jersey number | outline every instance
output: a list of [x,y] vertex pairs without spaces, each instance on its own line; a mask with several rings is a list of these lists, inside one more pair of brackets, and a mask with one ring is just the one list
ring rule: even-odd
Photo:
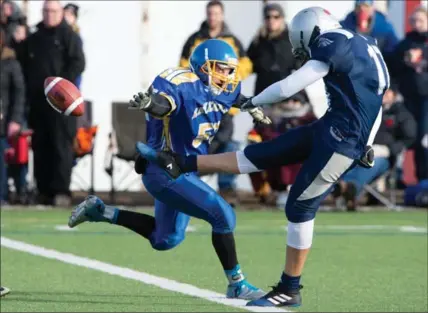
[[218,123],[201,123],[199,126],[198,133],[197,137],[193,140],[192,145],[194,148],[198,148],[202,143],[203,141],[207,141],[211,143],[215,135],[215,134],[219,128],[220,124],[220,122],[216,122]]
[[381,53],[377,46],[373,45],[368,45],[368,53],[375,63],[377,69],[379,86],[378,87],[378,95],[382,95],[385,90],[385,88],[389,88],[390,83],[389,80],[390,79],[386,64],[385,63]]

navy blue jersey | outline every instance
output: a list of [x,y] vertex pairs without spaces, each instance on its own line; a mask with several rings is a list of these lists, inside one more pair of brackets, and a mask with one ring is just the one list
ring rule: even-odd
[[207,154],[209,145],[213,139],[219,127],[223,115],[229,111],[233,104],[235,104],[240,93],[240,83],[233,93],[222,93],[219,95],[213,95],[205,84],[201,82],[197,75],[187,68],[173,68],[165,71],[156,77],[152,84],[154,92],[163,94],[176,108],[169,116],[163,119],[157,119],[151,116],[147,115],[147,144],[157,150],[163,149],[167,146],[174,151],[181,154]]
[[311,46],[311,59],[317,60],[327,63],[330,67],[330,72],[324,78],[329,105],[328,111],[321,119],[320,123],[323,127],[323,139],[339,153],[354,159],[360,158],[366,145],[372,141],[377,130],[374,126],[376,119],[380,120],[383,94],[389,86],[389,77],[388,70],[374,39],[370,37],[366,37],[344,29],[337,29],[321,34]]

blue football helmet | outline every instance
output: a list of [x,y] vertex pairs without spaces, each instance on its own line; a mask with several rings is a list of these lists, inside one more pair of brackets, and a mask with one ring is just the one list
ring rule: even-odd
[[200,78],[203,83],[207,85],[214,94],[219,94],[222,92],[233,92],[239,84],[240,80],[237,73],[238,69],[238,58],[235,52],[231,46],[223,40],[215,39],[210,39],[203,42],[196,47],[190,57],[190,67],[195,74]]

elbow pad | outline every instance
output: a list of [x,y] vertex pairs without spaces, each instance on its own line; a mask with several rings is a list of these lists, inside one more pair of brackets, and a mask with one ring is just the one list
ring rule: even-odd
[[170,114],[175,110],[176,106],[174,100],[172,99],[167,95],[163,93],[152,93],[150,96],[150,101],[149,105],[143,110],[157,118],[162,118],[169,115]]

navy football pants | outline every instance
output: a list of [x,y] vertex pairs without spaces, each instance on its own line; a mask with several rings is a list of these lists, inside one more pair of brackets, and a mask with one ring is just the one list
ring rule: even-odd
[[182,175],[175,180],[169,177],[164,170],[153,164],[149,164],[143,177],[143,182],[148,192],[156,199],[155,204],[155,215],[156,227],[150,239],[153,248],[157,250],[168,250],[180,244],[185,239],[185,231],[191,216],[204,220],[211,224],[213,232],[218,233],[229,233],[234,231],[236,222],[235,213],[232,207],[210,187],[200,179],[197,175],[190,173]]
[[321,124],[315,123],[290,130],[273,140],[247,146],[244,151],[246,158],[259,169],[264,169],[278,167],[284,165],[299,163],[303,164],[290,191],[285,210],[288,220],[294,223],[302,223],[314,219],[317,211],[323,199],[330,193],[333,186],[344,173],[353,166],[354,161],[346,156],[336,153],[322,138]]

